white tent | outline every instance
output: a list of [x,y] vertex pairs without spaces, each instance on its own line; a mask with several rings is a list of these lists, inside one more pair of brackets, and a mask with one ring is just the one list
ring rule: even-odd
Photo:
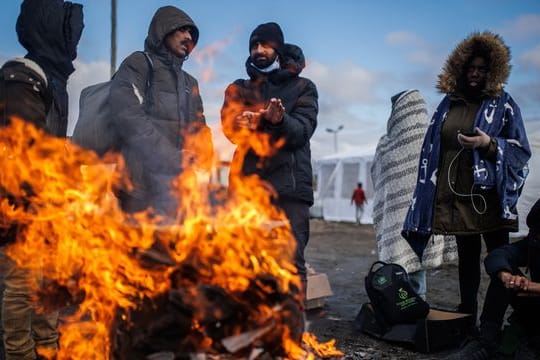
[[[375,147],[327,156],[315,162],[314,166],[317,180],[315,195],[315,203],[311,210],[312,215],[332,221],[340,221],[355,222],[354,207],[350,203],[352,192],[357,182],[362,182],[368,201],[362,221],[364,223],[372,223],[372,204],[369,200],[373,197],[373,186],[371,180],[370,171],[375,151]],[[532,153],[529,163],[529,174],[520,198],[518,204],[519,221],[520,233],[511,233],[512,236],[524,236],[528,231],[525,220],[530,209],[536,200],[540,198],[540,121],[530,121],[525,123],[526,130]]]
[[527,235],[528,229],[526,225],[526,217],[531,207],[540,197],[540,121],[525,122],[527,134],[532,153],[531,159],[529,161],[529,174],[527,178],[521,195],[518,204],[519,224],[520,230],[517,236]]
[[316,180],[315,204],[312,210],[312,215],[321,217],[325,220],[336,221],[355,222],[355,207],[351,203],[351,196],[358,182],[362,183],[368,200],[361,222],[364,223],[372,223],[372,207],[373,188],[370,173],[375,148],[332,155],[327,156],[315,162]]

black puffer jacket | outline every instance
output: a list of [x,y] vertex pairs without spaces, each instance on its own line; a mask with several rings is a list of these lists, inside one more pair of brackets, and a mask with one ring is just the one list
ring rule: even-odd
[[494,278],[502,270],[515,274],[520,274],[519,267],[525,267],[529,268],[531,280],[535,282],[540,282],[540,198],[532,207],[527,217],[527,225],[529,228],[529,233],[526,239],[507,245],[498,248],[494,250],[486,257],[485,262],[486,272]]
[[[169,185],[170,180],[179,174],[182,164],[182,152],[185,148],[185,134],[203,131],[206,135],[206,148],[212,147],[210,131],[205,124],[202,102],[197,81],[181,68],[184,60],[173,55],[165,46],[164,39],[171,31],[183,26],[189,26],[195,43],[198,39],[198,31],[192,19],[184,12],[172,6],[166,6],[157,10],[151,22],[145,42],[145,50],[152,60],[154,70],[150,69],[147,59],[141,52],[135,52],[124,60],[112,81],[110,99],[113,122],[122,141],[121,148],[129,170],[134,189],[130,196],[137,199],[140,206],[125,210],[138,211],[149,206],[160,207],[156,202],[168,197]],[[149,71],[153,71],[150,88],[146,92]]]
[[[240,169],[243,175],[256,174],[271,184],[281,198],[290,198],[313,204],[313,197],[310,140],[317,126],[318,103],[318,94],[315,84],[308,79],[298,76],[306,65],[302,50],[296,45],[286,44],[280,56],[281,68],[264,75],[250,64],[250,58],[246,62],[246,69],[251,80],[238,79],[227,88],[223,107],[221,113],[222,123],[225,135],[238,146],[233,159],[232,169]],[[260,123],[257,129],[246,139],[245,134],[235,130],[233,124],[235,118],[244,111],[256,111],[267,106],[271,98],[280,98],[285,108],[284,121],[277,126],[265,121]],[[269,156],[263,156],[254,150],[258,138],[257,134],[268,134],[273,142],[284,141],[278,151]]]
[[47,114],[52,104],[52,95],[48,87],[47,77],[39,65],[33,61],[23,58],[16,58],[5,63],[0,70],[0,115],[2,125],[8,125],[11,118],[16,117],[31,123],[36,127],[47,130],[46,121]]
[[[24,57],[38,64],[46,75],[48,83],[48,89],[52,95],[53,100],[46,119],[46,128],[52,134],[58,136],[66,136],[68,120],[68,106],[67,81],[74,68],[72,62],[77,57],[77,45],[80,39],[84,26],[82,5],[61,0],[24,0],[21,6],[21,11],[17,20],[16,29],[19,41],[28,52]],[[24,106],[24,102],[21,98],[21,105]]]

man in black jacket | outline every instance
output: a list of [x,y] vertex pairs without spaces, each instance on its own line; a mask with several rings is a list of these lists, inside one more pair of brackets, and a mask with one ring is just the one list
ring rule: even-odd
[[[77,46],[84,28],[82,5],[60,0],[24,0],[21,5],[21,9],[16,26],[19,41],[28,52],[25,57],[11,60],[5,63],[0,70],[0,122],[2,126],[7,126],[16,118],[29,122],[55,136],[64,137],[67,131],[68,109],[67,81],[74,68],[72,63],[77,54]],[[58,334],[56,330],[57,313],[37,313],[33,311],[33,302],[28,283],[28,272],[20,268],[5,255],[3,246],[0,250],[0,260],[4,265],[2,270],[4,277],[5,287],[2,303],[2,319],[6,359],[36,359],[36,347],[57,348]],[[0,245],[16,240],[16,225],[10,223],[8,228],[0,228]],[[29,259],[29,261],[39,261],[39,259]],[[9,196],[3,192],[0,196]]]
[[[250,55],[245,64],[250,80],[238,79],[226,89],[224,103],[221,112],[223,131],[230,141],[237,145],[231,168],[231,187],[234,191],[235,184],[242,181],[242,176],[257,175],[263,180],[271,184],[277,193],[276,205],[284,211],[290,223],[296,242],[295,264],[305,289],[306,281],[306,273],[304,250],[309,238],[309,208],[313,202],[312,175],[310,141],[317,125],[318,103],[318,94],[315,84],[308,79],[299,76],[305,65],[305,59],[302,51],[298,46],[285,43],[282,31],[278,24],[272,22],[258,25],[249,38]],[[267,153],[261,152],[260,138],[269,138],[274,148]]]
[[[520,339],[521,344],[516,355],[516,359],[540,359],[540,215],[540,198],[533,206],[527,217],[527,225],[529,229],[529,233],[526,239],[493,250],[485,259],[486,271],[492,278],[487,291],[480,321],[480,330],[479,337],[470,341],[458,352],[446,359],[473,359],[480,360],[493,358],[499,344],[500,333],[506,310],[510,304],[514,310],[511,320],[523,330],[524,338]],[[527,267],[530,272],[530,280],[520,271],[519,267]]]
[[[175,216],[177,208],[177,202],[171,192],[171,182],[185,166],[195,165],[209,167],[213,152],[210,128],[206,126],[201,97],[196,79],[181,68],[198,42],[199,31],[193,20],[184,11],[172,6],[163,6],[156,11],[149,26],[144,46],[144,50],[152,62],[150,67],[143,53],[139,51],[133,53],[124,60],[112,81],[109,100],[111,108],[112,121],[121,140],[121,150],[128,168],[133,188],[129,193],[124,191],[120,195],[121,206],[126,212],[133,213],[152,207],[157,213]],[[149,78],[152,82],[147,86]]]

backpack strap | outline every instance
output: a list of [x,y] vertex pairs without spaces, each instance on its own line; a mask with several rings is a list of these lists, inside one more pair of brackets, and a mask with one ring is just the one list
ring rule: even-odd
[[375,261],[371,266],[368,273],[372,273],[373,272],[373,268],[377,265],[381,265],[382,266],[387,265],[387,263],[383,261]]
[[[151,87],[153,76],[153,68],[154,70],[153,61],[149,53],[145,51],[137,51],[144,55],[148,64],[149,72],[148,70],[146,82],[145,97],[150,101],[146,102],[151,105],[151,97],[148,96],[148,93]],[[112,75],[111,80],[116,76],[116,72]]]
[[153,78],[154,67],[153,66],[153,61],[149,53],[145,51],[141,51],[144,55],[147,61],[149,68],[149,69],[146,82],[145,97],[147,100],[147,109],[152,107],[152,99],[150,95],[150,91]]
[[153,69],[153,60],[151,58],[150,54],[147,52],[146,51],[142,51],[142,52],[145,56],[148,62],[150,69]]

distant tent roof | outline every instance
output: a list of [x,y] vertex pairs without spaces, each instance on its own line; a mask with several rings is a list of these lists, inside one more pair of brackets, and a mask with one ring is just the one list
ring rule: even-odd
[[361,147],[354,149],[325,156],[316,161],[321,162],[327,162],[332,161],[349,158],[365,157],[369,157],[369,156],[373,157],[375,153],[375,146],[370,146],[368,147]]

